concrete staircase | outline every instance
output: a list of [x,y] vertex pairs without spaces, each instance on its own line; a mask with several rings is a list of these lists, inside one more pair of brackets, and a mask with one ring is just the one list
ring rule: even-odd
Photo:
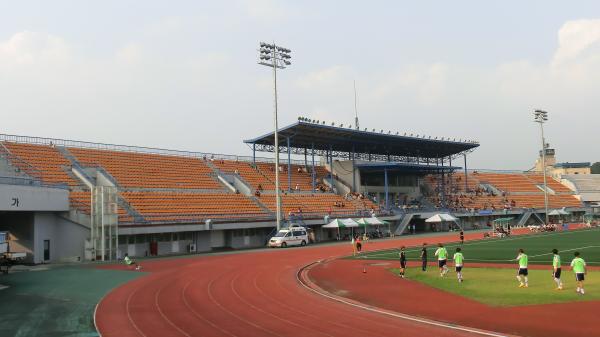
[[267,214],[275,216],[276,214],[276,212],[274,212],[267,208],[257,197],[253,196],[249,196],[249,198]]
[[406,229],[406,228],[410,223],[414,215],[415,214],[409,213],[407,214],[405,214],[401,221],[394,232],[394,235],[402,235]]
[[19,177],[24,177],[37,179],[41,180],[41,172],[36,168],[27,162],[16,156],[12,154],[8,148],[4,144],[0,142],[0,176]]
[[136,210],[124,199],[120,196],[117,199],[117,203],[119,207],[120,207],[128,213],[128,215],[132,217],[136,223],[141,223],[146,222],[145,218]]
[[12,165],[12,163],[4,156],[0,154],[0,176],[11,177],[26,177],[27,175],[22,172],[21,171],[18,167]]

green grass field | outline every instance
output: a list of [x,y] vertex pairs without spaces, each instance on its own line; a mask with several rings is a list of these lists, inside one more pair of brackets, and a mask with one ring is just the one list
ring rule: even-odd
[[[425,273],[418,268],[409,268],[406,273],[406,278],[452,293],[469,298],[482,303],[494,306],[516,306],[540,304],[561,303],[579,301],[600,300],[600,272],[594,271],[588,272],[585,283],[586,295],[580,296],[574,291],[576,286],[572,271],[563,271],[562,279],[565,289],[561,291],[554,290],[555,285],[549,270],[529,270],[529,288],[519,288],[515,277],[516,270],[504,268],[465,268],[463,272],[464,282],[459,284],[453,269],[444,277],[440,277],[437,267],[430,268]],[[398,269],[389,269],[394,273],[398,274]]]
[[[462,247],[466,265],[470,262],[495,263],[516,263],[512,260],[516,257],[518,248],[523,248],[528,255],[530,264],[551,264],[552,255],[551,250],[554,248],[559,249],[564,266],[568,265],[573,257],[573,251],[579,251],[589,265],[600,265],[600,229],[586,229],[573,231],[544,233],[518,236],[500,239],[488,239],[466,242]],[[352,258],[378,260],[398,260],[398,249],[368,252]],[[419,260],[420,247],[407,247],[407,260]],[[435,261],[434,251],[436,243],[434,238],[428,238],[429,252],[428,257],[430,261]],[[455,243],[449,243],[445,245],[451,258],[455,250],[461,244]]]

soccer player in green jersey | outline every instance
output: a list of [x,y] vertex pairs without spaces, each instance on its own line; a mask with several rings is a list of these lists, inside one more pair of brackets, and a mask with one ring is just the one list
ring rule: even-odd
[[574,254],[575,258],[571,261],[571,266],[576,278],[577,286],[576,292],[582,295],[585,293],[583,284],[585,277],[587,273],[585,261],[580,257],[580,254],[577,250]]
[[454,262],[455,266],[455,269],[459,283],[463,282],[462,272],[464,257],[461,251],[461,247],[456,247],[456,252],[453,257]]
[[552,275],[557,286],[556,290],[562,290],[563,288],[563,284],[561,280],[561,258],[559,254],[557,249],[553,249],[552,251],[553,255],[553,260],[552,264],[553,268],[552,271]]
[[519,287],[524,288],[522,287],[527,288],[528,286],[528,256],[525,254],[523,249],[519,249],[519,253],[515,260],[519,262],[519,269],[517,275],[517,280],[520,282]]
[[447,261],[448,253],[446,249],[443,245],[442,243],[438,243],[438,248],[435,252],[434,255],[438,257],[438,264],[440,272],[440,276],[443,277],[448,272]]

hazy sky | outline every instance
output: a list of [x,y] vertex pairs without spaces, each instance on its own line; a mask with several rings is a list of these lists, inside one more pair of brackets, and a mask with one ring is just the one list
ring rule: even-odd
[[357,81],[359,115],[362,127],[447,137],[478,139],[482,145],[471,157],[471,168],[526,169],[532,166],[540,146],[538,126],[531,121],[534,108],[549,110],[550,120],[546,127],[548,141],[557,149],[558,161],[600,161],[600,147],[597,142],[600,125],[600,1],[587,1],[262,1],[102,1],[0,1],[0,133],[51,137],[210,152],[248,155],[252,152],[241,141],[272,130],[272,76],[270,69],[256,64],[258,41],[274,41],[292,49],[293,65],[280,73],[280,121],[283,126],[301,116],[347,124],[354,121],[353,80]]

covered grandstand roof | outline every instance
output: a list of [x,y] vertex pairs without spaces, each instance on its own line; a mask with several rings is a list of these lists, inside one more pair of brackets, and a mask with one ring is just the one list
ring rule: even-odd
[[461,167],[450,166],[432,165],[428,165],[412,163],[386,162],[371,162],[367,163],[359,163],[355,165],[363,171],[376,172],[385,170],[393,172],[398,172],[420,174],[427,174],[445,172],[452,172],[461,169]]
[[[289,136],[291,152],[297,154],[304,154],[306,150],[310,151],[314,147],[316,154],[322,155],[331,148],[336,157],[347,157],[350,152],[356,153],[359,158],[367,156],[390,156],[397,160],[404,157],[421,158],[442,158],[456,155],[478,147],[479,143],[471,141],[461,141],[446,139],[433,139],[404,134],[404,135],[381,132],[361,130],[326,125],[299,120],[298,122],[279,129],[280,147],[286,147]],[[269,133],[252,139],[244,140],[245,143],[257,145],[257,151],[274,152],[274,132]]]

